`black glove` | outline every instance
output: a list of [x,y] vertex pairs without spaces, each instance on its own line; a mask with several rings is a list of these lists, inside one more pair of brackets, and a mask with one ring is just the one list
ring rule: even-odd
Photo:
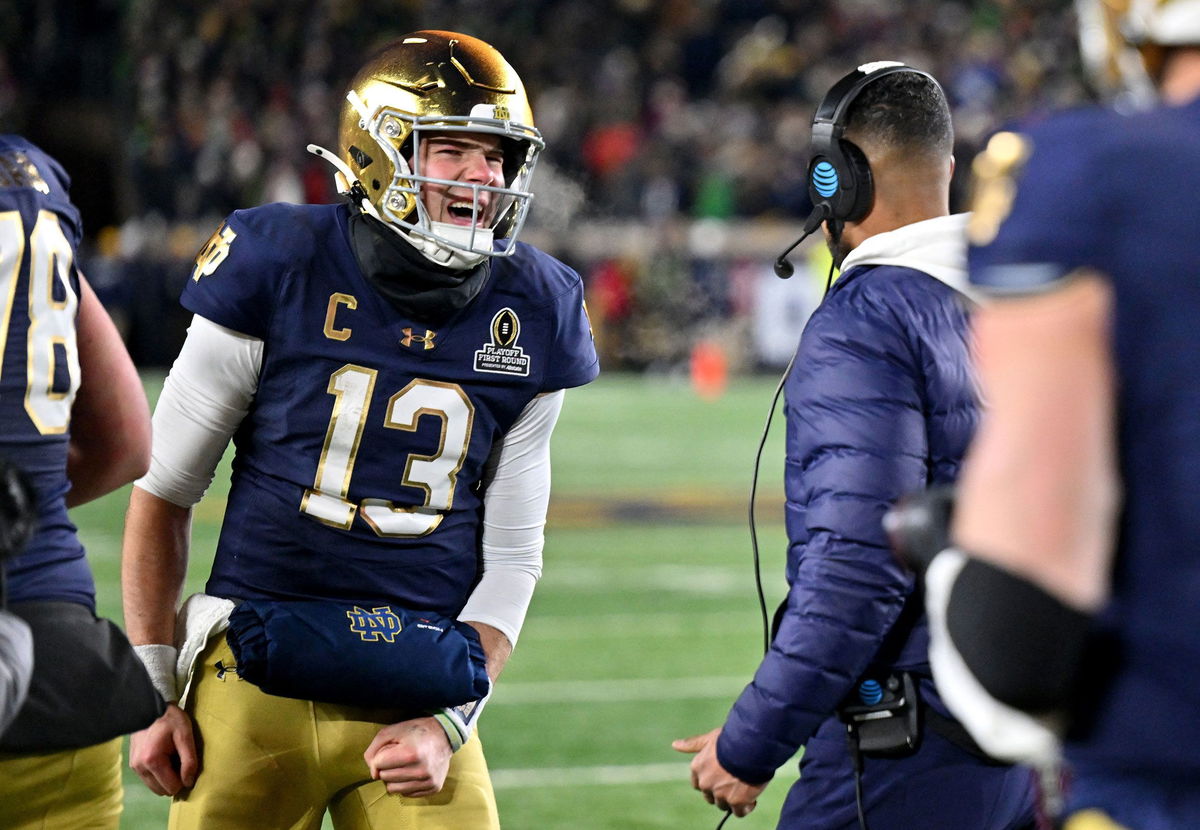
[[933,558],[950,545],[949,530],[954,508],[955,492],[952,486],[938,486],[907,495],[898,501],[884,516],[883,524],[895,553],[900,560],[919,575],[923,575]]

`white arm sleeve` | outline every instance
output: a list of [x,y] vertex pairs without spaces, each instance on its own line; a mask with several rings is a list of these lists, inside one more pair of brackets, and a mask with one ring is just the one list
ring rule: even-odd
[[153,416],[153,435],[151,464],[147,474],[134,483],[148,492],[180,507],[191,507],[199,501],[211,482],[216,468],[232,436],[248,410],[257,388],[262,358],[263,341],[220,326],[196,314],[192,319],[184,344],[166,379]]
[[484,623],[499,630],[515,645],[536,583],[541,574],[545,523],[551,482],[549,445],[552,431],[561,410],[564,392],[559,390],[536,397],[529,403],[493,452],[485,469],[484,519],[482,541],[483,575],[459,616],[460,620]]

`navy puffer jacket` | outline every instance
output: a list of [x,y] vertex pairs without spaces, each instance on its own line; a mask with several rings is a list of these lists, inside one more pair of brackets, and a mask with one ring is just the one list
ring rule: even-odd
[[[718,742],[718,759],[727,770],[749,783],[763,783],[804,744],[870,670],[897,668],[928,674],[926,623],[913,576],[892,554],[882,526],[882,515],[902,494],[955,479],[978,418],[977,392],[968,356],[968,304],[958,291],[923,270],[891,264],[852,264],[848,257],[845,271],[805,327],[794,368],[786,382],[787,454],[785,473],[789,592],[780,628],[754,679],[734,704]],[[914,224],[945,234],[961,224],[958,216]],[[882,259],[920,263],[921,256]]]

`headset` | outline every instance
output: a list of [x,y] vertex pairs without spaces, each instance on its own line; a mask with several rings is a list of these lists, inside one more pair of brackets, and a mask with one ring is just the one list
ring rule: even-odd
[[874,189],[871,169],[866,157],[856,145],[844,138],[847,116],[852,104],[865,87],[884,76],[902,72],[909,72],[934,80],[931,75],[896,61],[876,61],[861,65],[834,84],[816,109],[812,123],[810,160],[807,173],[808,192],[813,208],[803,227],[803,234],[776,259],[773,270],[782,280],[792,276],[794,269],[786,256],[827,220],[834,238],[839,238],[843,223],[859,221],[869,213],[874,203]]

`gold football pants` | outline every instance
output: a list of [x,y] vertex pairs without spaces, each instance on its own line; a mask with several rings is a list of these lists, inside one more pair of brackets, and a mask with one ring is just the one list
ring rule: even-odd
[[398,719],[394,711],[318,703],[268,695],[233,671],[235,661],[223,635],[214,637],[199,658],[187,708],[194,722],[201,767],[194,787],[174,799],[170,815],[170,830],[318,830],[328,809],[336,830],[499,830],[492,784],[478,737],[471,739],[453,756],[443,790],[425,799],[387,794],[384,783],[372,780],[363,754],[380,728]]
[[1065,830],[1128,830],[1124,826],[1118,824],[1102,811],[1093,809],[1088,809],[1074,814],[1068,818],[1063,826]]
[[55,830],[60,827],[75,830],[117,830],[122,810],[122,739],[118,738],[85,748],[35,755],[0,753],[0,828],[7,830]]

